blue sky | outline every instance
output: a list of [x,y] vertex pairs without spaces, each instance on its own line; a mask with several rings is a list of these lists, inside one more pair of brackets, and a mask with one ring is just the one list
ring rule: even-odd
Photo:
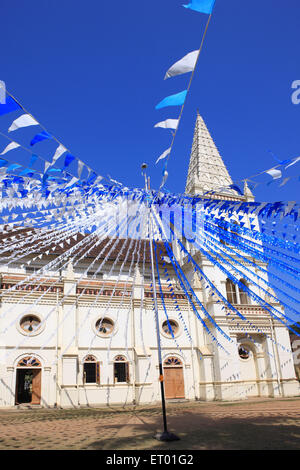
[[[207,16],[181,7],[185,0],[120,1],[79,0],[2,0],[0,37],[1,53],[0,79],[5,81],[8,90],[19,99],[28,110],[75,155],[92,167],[101,175],[110,175],[132,188],[144,185],[139,166],[144,161],[148,163],[152,187],[158,188],[161,180],[162,163],[155,165],[156,158],[171,144],[170,131],[153,128],[154,124],[167,118],[178,118],[179,108],[167,108],[157,111],[154,106],[166,96],[182,91],[188,86],[189,74],[163,81],[164,73],[174,63],[187,53],[199,47]],[[197,108],[203,117],[234,180],[239,180],[278,164],[268,151],[270,150],[281,160],[300,156],[300,105],[291,104],[292,82],[300,79],[300,53],[299,42],[300,8],[299,0],[216,0],[216,5],[169,163],[169,177],[166,188],[173,192],[184,192]],[[258,201],[298,200],[300,183],[297,177],[283,187],[260,185],[254,193]],[[44,142],[37,145],[35,150],[53,155],[53,142]],[[11,114],[0,118],[0,131],[5,130],[17,115]],[[17,131],[28,143],[36,132],[36,128]],[[300,174],[300,162],[288,171],[288,175],[296,177]],[[271,176],[265,176],[261,181],[271,181]]]
[[[162,164],[155,165],[155,160],[170,145],[171,137],[169,131],[152,128],[157,121],[178,116],[179,108],[167,108],[157,111],[154,106],[166,96],[183,90],[187,86],[189,74],[163,81],[166,70],[185,54],[199,47],[207,16],[182,8],[183,0],[122,1],[20,0],[12,1],[2,0],[0,33],[1,55],[1,70],[0,79],[5,81],[8,88],[37,119],[78,157],[95,168],[102,175],[108,174],[130,186],[141,186],[143,182],[139,165],[144,161],[148,162],[153,187],[159,187]],[[300,78],[300,56],[299,41],[300,7],[298,0],[252,0],[248,2],[237,0],[217,0],[214,12],[170,160],[167,189],[180,193],[184,190],[197,108],[205,120],[234,180],[238,180],[269,168],[277,163],[270,154],[269,149],[282,160],[300,155],[300,106],[291,103],[291,83]],[[283,187],[260,185],[255,193],[258,200],[298,200],[300,182],[295,179]],[[300,163],[288,173],[294,176],[300,174]],[[272,179],[268,175],[263,181]]]

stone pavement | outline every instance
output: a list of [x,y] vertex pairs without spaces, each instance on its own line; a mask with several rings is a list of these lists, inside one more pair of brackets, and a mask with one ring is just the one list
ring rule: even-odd
[[165,450],[172,449],[199,450],[240,449],[244,450],[279,449],[292,450],[300,448],[300,398],[291,399],[254,399],[241,402],[211,402],[191,402],[167,404],[169,430],[175,432],[182,440],[171,443],[161,443],[152,438],[162,425],[160,405],[119,408],[115,407],[70,409],[0,410],[0,449],[20,449],[56,449],[129,450],[136,449]]

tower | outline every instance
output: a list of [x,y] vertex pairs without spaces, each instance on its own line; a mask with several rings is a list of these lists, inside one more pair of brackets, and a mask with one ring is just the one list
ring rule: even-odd
[[232,196],[238,196],[237,192],[230,188],[233,182],[212,137],[202,117],[197,113],[196,123],[195,128],[186,184],[186,193],[193,195],[197,194],[204,195],[217,191],[218,194],[224,194]]
[[[283,312],[280,302],[259,290],[265,285],[247,270],[249,256],[234,245],[224,230],[224,241],[221,237],[217,220],[212,215],[208,222],[214,229],[213,235],[208,231],[204,233],[203,242],[204,250],[193,250],[193,255],[202,271],[217,289],[213,297],[205,282],[199,283],[198,275],[186,263],[184,268],[197,288],[197,295],[206,310],[232,341],[226,344],[219,331],[203,315],[203,318],[219,343],[228,351],[228,355],[203,331],[202,336],[203,344],[201,348],[204,352],[203,359],[200,363],[200,399],[238,400],[250,396],[292,396],[299,393],[299,385],[295,379],[292,356],[288,351],[290,347],[288,329],[278,320],[274,320],[270,313],[241,288],[241,283],[246,285],[257,297],[261,297],[278,310]],[[186,184],[186,193],[202,196],[206,199],[216,199],[246,202],[254,202],[254,196],[245,181],[243,192],[234,186],[230,175],[202,117],[197,113],[195,128]],[[226,215],[223,220],[251,229],[260,230],[258,218],[245,213]],[[250,322],[242,322],[218,296],[217,291]],[[267,266],[260,262],[259,266],[265,271],[258,274],[267,281]],[[237,256],[240,262],[236,271],[233,256]],[[227,266],[227,272],[220,269],[220,265]],[[238,234],[228,232],[234,237]],[[211,375],[213,369],[213,378],[208,379]],[[274,292],[268,291],[274,296]]]

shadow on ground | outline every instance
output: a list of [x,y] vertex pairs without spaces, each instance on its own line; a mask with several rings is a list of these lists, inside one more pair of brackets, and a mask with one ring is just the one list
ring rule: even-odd
[[288,400],[253,401],[246,403],[229,404],[219,403],[199,403],[172,404],[168,405],[168,418],[169,430],[180,436],[180,441],[169,443],[160,442],[154,439],[155,434],[163,429],[160,406],[148,406],[136,408],[92,408],[65,410],[42,409],[36,410],[0,410],[0,449],[22,450],[26,449],[69,450],[73,449],[106,450],[251,450],[295,450],[300,448],[300,399]]
[[89,444],[87,449],[110,450],[132,450],[136,449],[155,450],[266,450],[300,450],[300,420],[293,424],[291,419],[277,418],[244,419],[232,418],[216,420],[205,416],[198,416],[196,427],[194,418],[188,427],[186,417],[170,421],[169,429],[180,437],[180,441],[165,443],[157,441],[154,437],[158,429],[157,425],[148,426],[144,424],[127,426],[128,432],[124,431],[123,436],[117,436],[113,439],[102,438]]

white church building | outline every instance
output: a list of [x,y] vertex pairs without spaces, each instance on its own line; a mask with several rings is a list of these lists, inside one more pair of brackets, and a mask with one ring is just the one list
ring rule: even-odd
[[[98,266],[82,280],[81,276],[91,260],[85,259],[73,269],[71,265],[66,270],[50,273],[38,287],[39,281],[24,284],[22,288],[6,293],[10,288],[59,254],[59,250],[24,268],[18,262],[0,265],[1,298],[0,303],[0,407],[13,407],[21,405],[52,407],[104,406],[108,404],[133,404],[157,402],[160,398],[160,389],[157,345],[151,286],[149,242],[143,241],[144,277],[136,266],[136,254],[130,246],[130,241],[119,240],[100,274],[94,275]],[[213,342],[193,312],[171,266],[168,266],[174,290],[170,291],[161,275],[164,300],[174,337],[170,334],[158,289],[158,305],[166,400],[241,400],[250,397],[287,397],[300,395],[300,387],[295,375],[288,331],[283,324],[275,320],[235,285],[207,259],[199,253],[193,252],[193,256],[203,271],[228,301],[257,326],[249,331],[244,323],[229,319],[227,309],[206,291],[183,254],[179,255],[182,269],[192,284],[194,291],[209,313],[232,340],[226,347],[230,354],[226,353]],[[233,182],[202,118],[198,114],[195,129],[185,193],[201,195]],[[255,201],[247,185],[243,196],[233,193],[218,194],[218,198],[242,201]],[[216,328],[213,334],[224,345],[224,339]],[[129,255],[120,277],[120,268],[129,250]],[[192,343],[184,331],[182,318],[189,331]],[[122,253],[112,271],[112,266],[121,249]],[[277,309],[281,308],[279,303],[272,303]],[[96,256],[96,247],[89,257]],[[182,315],[179,319],[177,304]],[[251,333],[252,342],[246,334]]]

